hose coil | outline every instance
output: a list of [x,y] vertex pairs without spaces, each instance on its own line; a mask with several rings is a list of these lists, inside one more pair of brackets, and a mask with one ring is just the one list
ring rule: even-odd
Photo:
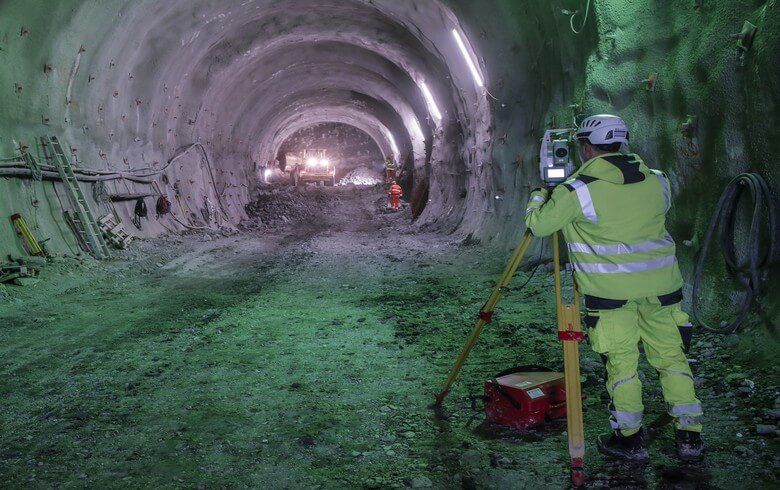
[[[692,305],[694,317],[703,328],[712,332],[723,334],[733,334],[747,318],[754,301],[761,293],[764,272],[776,261],[778,249],[778,227],[776,206],[767,183],[760,175],[753,173],[745,173],[736,177],[727,185],[718,202],[710,222],[697,261],[693,278]],[[702,319],[702,314],[699,306],[704,264],[714,237],[716,233],[728,269],[744,287],[745,293],[734,320],[725,323],[718,328],[707,325]],[[741,260],[737,255],[735,227],[739,201],[745,190],[749,191],[752,204],[752,216],[748,233],[745,259]],[[760,239],[768,233],[768,246],[762,247]],[[768,221],[764,219],[764,211],[768,211]],[[767,229],[762,235],[762,227]]]

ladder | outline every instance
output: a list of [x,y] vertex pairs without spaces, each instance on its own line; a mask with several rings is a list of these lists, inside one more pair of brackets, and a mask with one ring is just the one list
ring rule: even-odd
[[98,259],[110,258],[110,251],[105,241],[98,225],[80,187],[70,162],[56,136],[47,137],[43,136],[41,142],[46,158],[52,162],[57,169],[61,179],[68,192],[69,198],[76,214],[72,218],[78,232],[83,240],[88,246],[93,256]]

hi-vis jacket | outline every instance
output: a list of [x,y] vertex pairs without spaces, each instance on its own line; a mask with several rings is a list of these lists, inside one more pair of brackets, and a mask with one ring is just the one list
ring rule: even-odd
[[662,172],[649,169],[637,155],[612,153],[592,159],[586,163],[563,184],[556,187],[548,202],[548,191],[544,189],[532,192],[527,208],[525,222],[535,236],[546,236],[561,229],[568,244],[570,259],[574,267],[577,284],[583,293],[601,298],[625,300],[665,295],[681,289],[683,282],[675,255],[675,244],[665,228],[665,215],[671,205],[670,183]]

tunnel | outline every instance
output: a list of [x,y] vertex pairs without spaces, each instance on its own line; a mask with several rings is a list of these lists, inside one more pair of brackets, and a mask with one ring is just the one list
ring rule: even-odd
[[[776,0],[523,0],[6,0],[0,3],[0,362],[3,406],[0,428],[0,475],[9,488],[561,488],[571,484],[568,471],[584,460],[585,485],[596,488],[769,488],[777,480],[780,388],[776,359],[778,344],[778,209],[780,142],[780,3]],[[575,195],[587,219],[592,180],[562,181],[587,164],[580,135],[589,116],[619,115],[628,131],[618,154],[640,156],[645,174],[662,185],[668,206],[659,217],[683,282],[679,315],[691,314],[693,336],[685,368],[703,408],[704,462],[676,460],[674,421],[681,422],[664,380],[673,368],[658,366],[648,339],[642,338],[638,368],[650,465],[616,465],[598,453],[597,440],[617,418],[609,352],[597,352],[598,325],[577,250],[632,249],[625,243],[592,246],[533,235],[527,216]],[[575,456],[572,385],[559,415],[531,428],[508,428],[492,420],[491,403],[518,401],[491,389],[512,372],[556,373],[582,389],[584,453]],[[556,333],[557,316],[582,325],[585,334]],[[622,211],[642,213],[652,202],[632,202]],[[561,180],[546,180],[545,166],[563,169]],[[555,289],[577,312],[566,318]],[[630,184],[625,162],[619,164],[621,184]]]

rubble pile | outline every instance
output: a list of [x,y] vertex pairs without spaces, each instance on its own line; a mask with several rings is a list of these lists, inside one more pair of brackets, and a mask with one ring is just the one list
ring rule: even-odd
[[281,187],[268,190],[261,191],[255,195],[253,200],[245,208],[254,225],[260,227],[275,227],[305,221],[323,213],[323,209],[330,206],[335,196],[328,195],[326,192],[299,190],[293,187]]
[[346,185],[350,184],[364,186],[371,186],[383,183],[382,175],[376,171],[364,166],[360,166],[351,171],[347,174],[339,181],[339,185]]

